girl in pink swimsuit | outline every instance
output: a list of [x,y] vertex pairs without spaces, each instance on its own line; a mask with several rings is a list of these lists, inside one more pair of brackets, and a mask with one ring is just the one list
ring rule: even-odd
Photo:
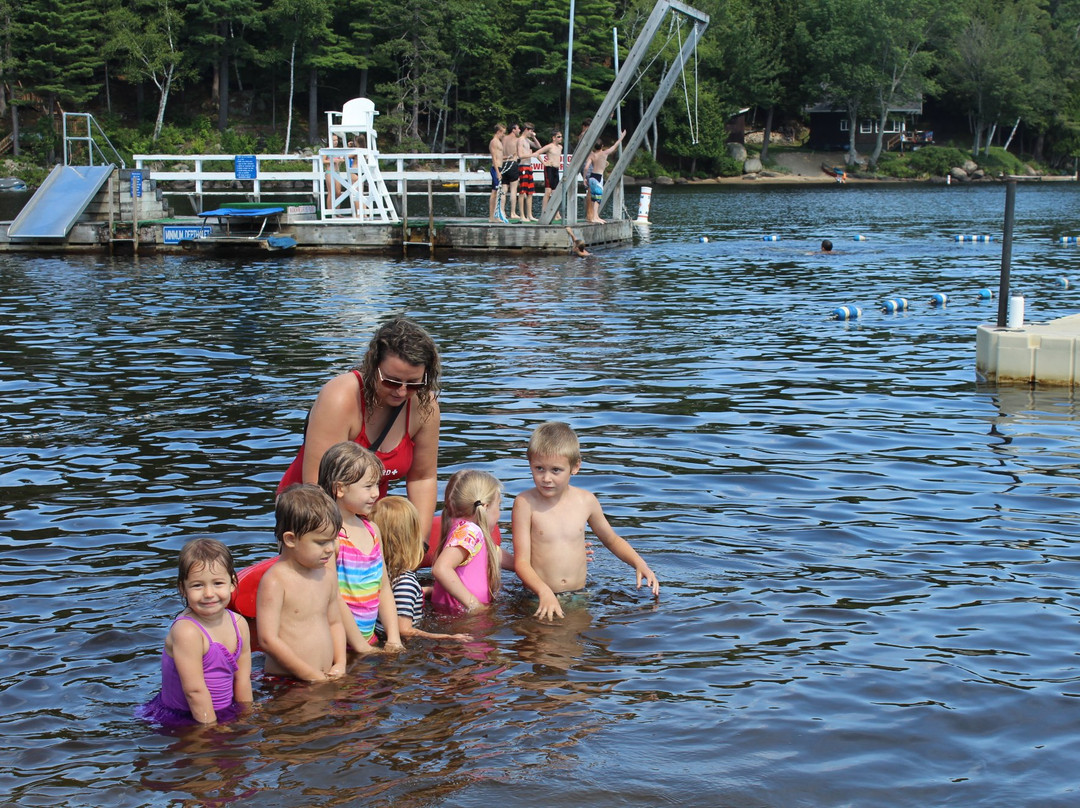
[[175,725],[195,722],[209,724],[233,717],[252,701],[250,636],[247,623],[227,608],[238,581],[230,551],[218,539],[202,538],[188,542],[181,551],[179,559],[178,588],[186,607],[173,623],[166,638],[162,658],[162,689],[154,699],[137,710],[137,716],[166,725]]
[[438,555],[432,567],[433,578],[432,603],[436,610],[449,613],[476,612],[490,604],[501,587],[501,569],[513,569],[513,557],[493,542],[492,526],[496,525],[499,518],[502,490],[499,481],[491,474],[477,470],[467,470],[453,475],[444,493],[445,507],[443,516],[444,534]]

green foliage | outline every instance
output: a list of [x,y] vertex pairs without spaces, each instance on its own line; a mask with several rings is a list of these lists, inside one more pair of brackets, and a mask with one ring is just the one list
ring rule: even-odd
[[989,175],[996,176],[1003,174],[1023,175],[1027,168],[1024,162],[1016,156],[999,147],[991,147],[988,154],[981,155],[977,161],[980,167]]
[[959,149],[953,147],[933,146],[926,146],[912,152],[908,158],[909,165],[917,176],[946,176],[952,167],[963,165],[971,157]]
[[221,133],[221,148],[224,153],[231,154],[251,154],[258,151],[258,138],[256,134],[245,132],[239,132],[234,129],[230,128]]
[[648,150],[643,149],[639,149],[628,166],[626,173],[631,176],[648,178],[662,176],[668,176],[668,172],[656,161]]
[[716,176],[727,177],[734,177],[741,176],[743,169],[743,163],[725,152],[715,157],[712,162]]
[[901,155],[893,153],[882,153],[877,165],[877,173],[883,176],[901,179],[912,179],[920,176],[912,165],[908,155]]

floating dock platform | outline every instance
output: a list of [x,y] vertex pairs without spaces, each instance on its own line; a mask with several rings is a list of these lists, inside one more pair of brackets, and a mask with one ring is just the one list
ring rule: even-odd
[[[87,194],[59,193],[39,199],[13,223],[0,223],[0,252],[184,252],[193,240],[205,237],[211,240],[227,235],[221,221],[210,221],[204,216],[175,216],[152,180],[143,181],[136,194],[131,171],[114,170],[105,183],[98,168]],[[280,206],[283,210],[272,236],[295,239],[293,254],[372,253],[415,255],[466,252],[492,252],[558,254],[571,251],[572,243],[561,221],[546,226],[535,223],[490,223],[486,217],[424,215],[389,221],[363,221],[347,217],[325,218],[308,193],[281,202],[268,197],[231,206]],[[577,222],[572,229],[590,250],[632,244],[634,231],[631,219],[616,219],[603,224]],[[35,226],[34,215],[50,217],[48,231]],[[64,166],[65,171],[79,181],[82,175]]]
[[1016,329],[1002,328],[989,324],[978,326],[976,344],[976,370],[987,382],[1002,384],[1021,384],[1047,386],[1074,386],[1080,383],[1080,313],[1039,324],[1029,324]]
[[[284,223],[274,235],[290,237],[297,242],[292,254],[328,254],[359,253],[423,255],[453,252],[494,252],[555,254],[570,252],[571,244],[564,225],[496,224],[474,219],[441,218],[429,223],[404,222],[399,224],[301,221]],[[107,221],[81,221],[76,223],[64,238],[44,240],[14,240],[8,237],[4,223],[0,223],[0,252],[109,252],[182,253],[187,251],[182,243],[195,233],[212,235],[213,231],[200,217],[175,217],[138,223],[137,234],[132,235],[130,222],[114,223],[113,229]],[[574,225],[574,230],[590,250],[632,244],[633,226],[630,220],[615,220],[604,224],[582,223]]]

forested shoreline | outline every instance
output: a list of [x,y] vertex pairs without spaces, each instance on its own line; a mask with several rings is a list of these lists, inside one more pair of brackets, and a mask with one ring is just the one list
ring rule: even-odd
[[[375,100],[383,151],[482,151],[496,122],[532,120],[543,135],[563,123],[570,0],[541,4],[510,0],[338,0],[23,0],[0,0],[1,135],[11,134],[15,152],[44,161],[55,156],[57,111],[93,111],[128,151],[160,150],[195,134],[270,151],[293,151],[325,139],[325,110],[340,109],[345,99],[364,95]],[[698,0],[692,4],[711,16],[711,26],[644,144],[652,159],[713,171],[724,158],[725,121],[743,108],[766,133],[805,124],[807,106],[826,100],[846,110],[852,122],[867,118],[885,122],[893,109],[914,98],[925,99],[925,115],[974,155],[1001,144],[1050,165],[1070,165],[1080,150],[1080,0],[940,0],[796,0],[786,3],[753,3],[748,0]],[[614,76],[613,29],[623,58],[653,7],[653,0],[576,0],[570,110],[573,130],[598,107]],[[632,128],[690,28],[674,15],[622,105],[623,124]],[[882,146],[860,157],[876,165]]]

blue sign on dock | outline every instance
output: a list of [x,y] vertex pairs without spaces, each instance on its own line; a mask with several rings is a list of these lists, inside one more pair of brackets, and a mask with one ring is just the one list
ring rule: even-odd
[[131,195],[134,197],[142,197],[142,190],[143,176],[142,172],[137,170],[131,172],[130,178],[131,182]]
[[184,240],[190,240],[197,239],[211,235],[213,228],[207,225],[164,225],[162,231],[163,242],[166,244],[177,244]]
[[234,175],[237,180],[253,180],[257,178],[257,161],[255,155],[237,155],[234,159]]

